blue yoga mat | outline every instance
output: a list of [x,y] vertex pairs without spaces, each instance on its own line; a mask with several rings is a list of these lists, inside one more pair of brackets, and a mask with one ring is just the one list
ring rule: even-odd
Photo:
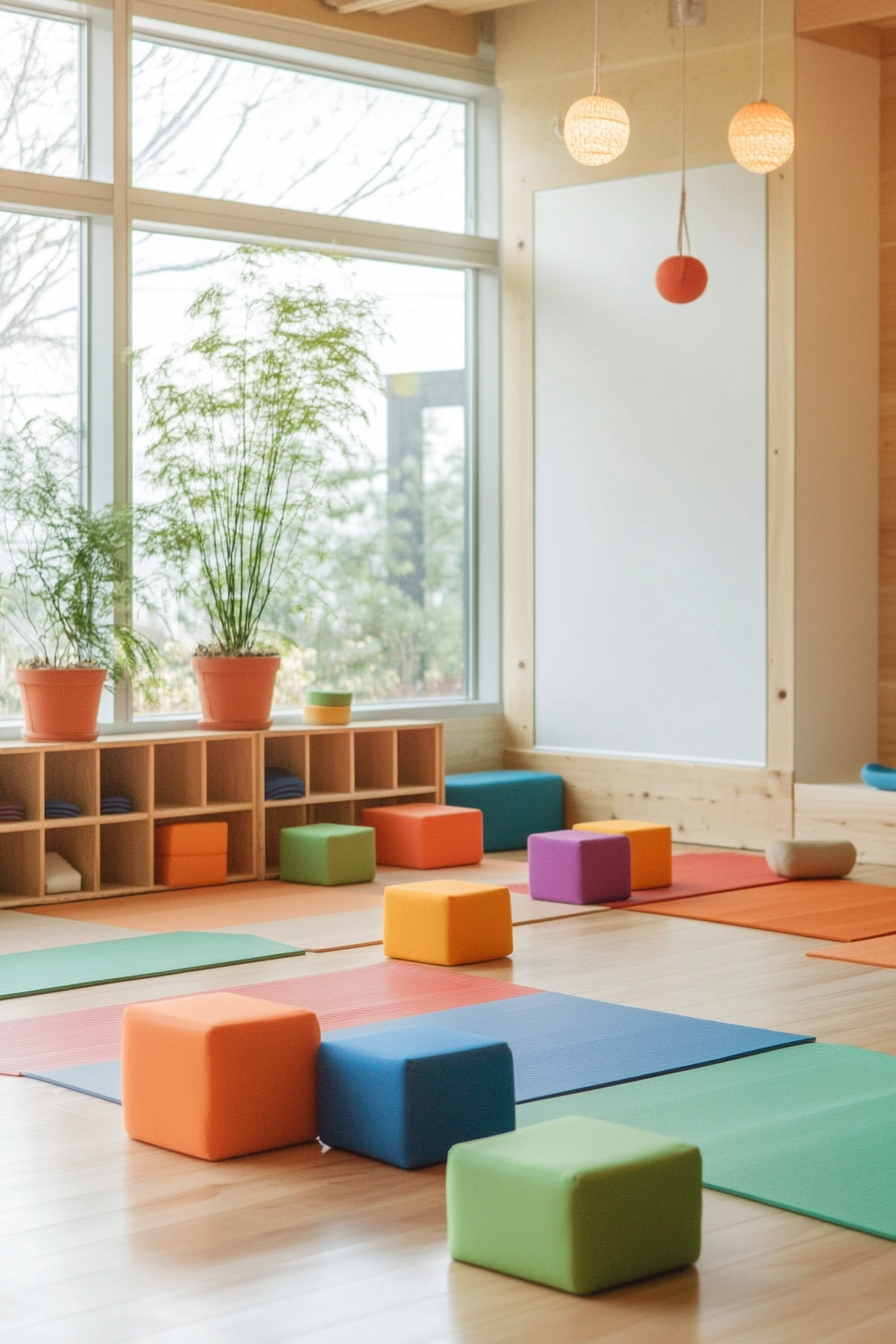
[[[618,1005],[561,994],[541,993],[517,998],[401,1018],[325,1033],[326,1040],[415,1025],[442,1026],[509,1042],[514,1059],[516,1101],[520,1103],[608,1086],[805,1043],[813,1038]],[[120,1087],[113,1089],[112,1063],[28,1075],[120,1102]],[[85,1084],[84,1079],[110,1087],[109,1093]],[[91,1076],[91,1068],[108,1071]]]
[[448,1010],[326,1033],[328,1039],[416,1024],[436,1025],[507,1041],[514,1058],[516,1099],[518,1103],[608,1086],[808,1042],[814,1038],[624,1006],[562,994],[544,993]]
[[54,1084],[104,1100],[121,1104],[121,1060],[115,1060],[69,1067],[41,1073],[24,1073],[22,1076]]

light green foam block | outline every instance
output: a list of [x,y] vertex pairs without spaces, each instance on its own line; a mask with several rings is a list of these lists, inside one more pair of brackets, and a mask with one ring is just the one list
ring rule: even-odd
[[301,955],[303,950],[253,935],[194,932],[172,932],[41,950],[0,955],[0,1000],[92,985],[152,977],[191,970]]
[[702,1153],[705,1186],[896,1240],[896,1057],[846,1046],[815,1043],[724,1062],[691,1070],[517,1106],[517,1125],[527,1126],[565,1115],[585,1115],[650,1130],[697,1145]]

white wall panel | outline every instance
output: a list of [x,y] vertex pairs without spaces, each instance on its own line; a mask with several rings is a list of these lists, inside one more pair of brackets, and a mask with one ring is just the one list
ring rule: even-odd
[[674,251],[679,187],[677,173],[631,178],[540,192],[535,206],[536,438],[536,738],[539,746],[612,755],[763,765],[766,751],[766,261],[765,180],[728,164],[689,173],[689,211],[694,252],[709,268],[707,293],[693,305],[674,306],[660,299],[653,281],[658,262]]

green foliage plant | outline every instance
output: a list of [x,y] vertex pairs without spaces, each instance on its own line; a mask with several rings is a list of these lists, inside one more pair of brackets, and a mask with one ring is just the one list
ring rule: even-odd
[[282,249],[240,248],[238,280],[232,285],[213,284],[198,295],[187,314],[196,332],[139,379],[143,402],[147,492],[157,504],[145,540],[146,553],[162,562],[176,597],[202,606],[211,632],[211,643],[196,650],[205,655],[244,656],[270,651],[259,639],[283,634],[264,630],[263,622],[273,594],[289,592],[294,612],[313,583],[315,559],[311,522],[329,507],[328,463],[364,415],[361,392],[376,381],[376,369],[366,349],[377,327],[370,298],[336,298],[319,283],[302,284],[270,276],[271,262],[287,255]]
[[158,659],[154,644],[130,626],[128,619],[136,587],[130,563],[135,521],[131,508],[109,505],[92,511],[82,503],[75,435],[70,426],[59,421],[32,421],[0,442],[0,583],[3,600],[3,617],[10,643],[26,654],[21,664],[31,668],[91,667],[105,669],[113,683],[126,675],[152,687]]

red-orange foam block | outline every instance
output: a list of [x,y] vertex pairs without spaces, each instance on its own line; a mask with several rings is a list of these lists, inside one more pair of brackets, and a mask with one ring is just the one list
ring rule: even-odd
[[480,809],[422,803],[363,809],[360,824],[374,828],[376,835],[376,861],[382,865],[424,870],[478,864],[483,858],[483,819]]
[[227,880],[228,822],[187,822],[156,826],[155,831],[155,882],[161,885],[179,887],[218,885]]
[[320,1032],[317,1016],[308,1010],[224,992],[126,1006],[123,1019],[122,1096],[124,1127],[131,1138],[206,1160],[218,1160],[310,1141],[317,1137],[316,1077]]

